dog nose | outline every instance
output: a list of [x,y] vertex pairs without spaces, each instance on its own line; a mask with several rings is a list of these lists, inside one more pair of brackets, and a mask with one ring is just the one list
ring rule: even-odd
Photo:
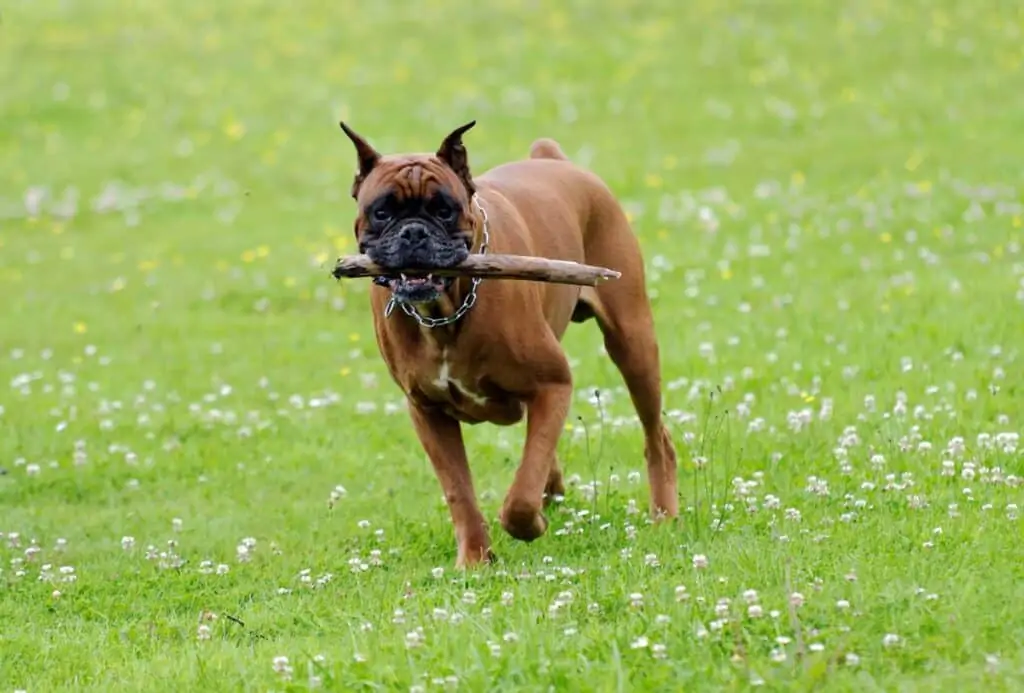
[[405,225],[398,231],[398,237],[405,242],[412,244],[418,244],[426,240],[428,233],[426,226],[420,223],[413,222]]

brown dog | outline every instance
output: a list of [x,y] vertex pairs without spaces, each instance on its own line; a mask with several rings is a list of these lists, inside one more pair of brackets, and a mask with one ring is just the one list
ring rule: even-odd
[[555,141],[541,138],[532,145],[529,159],[507,163],[474,178],[461,137],[476,121],[452,131],[435,154],[382,155],[342,122],[358,153],[358,169],[351,192],[359,207],[354,231],[361,251],[379,265],[393,269],[447,267],[461,263],[471,251],[519,254],[582,262],[620,270],[622,277],[595,288],[512,280],[486,280],[391,277],[377,280],[371,292],[374,326],[381,355],[407,398],[415,430],[440,482],[451,513],[458,545],[458,567],[492,558],[487,524],[478,506],[459,423],[511,425],[527,418],[523,456],[500,513],[501,524],[512,537],[530,542],[543,534],[548,524],[542,509],[552,496],[565,493],[555,447],[565,425],[573,391],[570,368],[560,343],[569,323],[595,318],[603,334],[606,350],[622,374],[643,428],[652,510],[656,517],[674,517],[678,514],[676,452],[662,420],[659,355],[638,241],[614,195],[596,175],[569,162]]

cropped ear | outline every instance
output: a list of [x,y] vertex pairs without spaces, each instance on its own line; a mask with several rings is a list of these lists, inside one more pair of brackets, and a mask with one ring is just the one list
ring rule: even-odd
[[444,140],[436,154],[436,156],[447,164],[458,176],[463,183],[470,196],[476,193],[469,167],[467,150],[462,142],[462,135],[477,124],[474,120],[452,131]]
[[358,171],[353,182],[351,193],[352,197],[355,198],[362,183],[379,161],[380,155],[368,142],[350,128],[343,121],[339,123],[341,128],[353,143],[355,145],[358,161]]

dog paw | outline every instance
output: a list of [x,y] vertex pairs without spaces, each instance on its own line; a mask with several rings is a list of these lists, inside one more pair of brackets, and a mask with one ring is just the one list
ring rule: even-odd
[[456,569],[465,569],[488,564],[498,561],[497,555],[489,548],[483,546],[478,548],[460,550],[456,563]]
[[549,494],[545,493],[543,501],[543,506],[546,510],[549,507],[554,504],[559,504],[564,502],[565,498],[563,494]]
[[652,502],[650,513],[652,521],[658,523],[673,520],[678,517],[678,502],[675,498],[669,497],[660,502],[657,499]]
[[518,540],[529,542],[538,538],[546,532],[549,522],[540,510],[527,504],[511,503],[506,505],[501,514],[501,525],[509,535]]
[[563,478],[561,472],[553,472],[549,477],[544,490],[544,503],[545,507],[556,501],[560,501],[564,498],[566,491]]

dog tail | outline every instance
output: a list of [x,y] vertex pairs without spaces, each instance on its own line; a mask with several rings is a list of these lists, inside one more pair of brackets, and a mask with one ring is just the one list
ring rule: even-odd
[[540,138],[533,142],[530,148],[530,159],[549,159],[568,160],[568,158],[555,140],[548,138]]

